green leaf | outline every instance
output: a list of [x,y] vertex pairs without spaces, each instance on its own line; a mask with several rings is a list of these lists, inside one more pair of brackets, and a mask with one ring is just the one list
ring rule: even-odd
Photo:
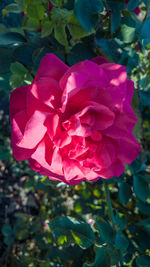
[[96,247],[96,254],[95,261],[93,263],[89,264],[86,263],[82,266],[85,267],[110,267],[111,265],[110,256],[107,251],[107,248],[101,247]]
[[30,1],[27,7],[27,13],[29,17],[35,19],[39,20],[43,18],[44,18],[45,10],[45,9],[43,5],[39,3],[36,3],[36,1],[32,2]]
[[134,27],[129,26],[125,24],[122,24],[121,27],[120,32],[121,36],[121,40],[122,40],[126,43],[128,43],[133,42],[135,38],[135,34],[136,30]]
[[37,18],[27,18],[27,19],[24,23],[23,28],[29,31],[33,31],[36,32],[40,29],[41,25],[40,24],[40,20]]
[[139,37],[142,43],[145,47],[150,44],[150,29],[149,31],[150,27],[150,17],[148,17],[144,22],[141,28],[140,32]]
[[94,233],[91,228],[88,224],[70,217],[62,217],[58,219],[55,219],[49,223],[50,228],[53,234],[57,241],[60,237],[61,236],[66,236],[66,239],[68,243],[67,245],[74,242],[78,244],[79,246],[83,248],[87,248],[91,246],[94,242],[95,237],[94,234]]
[[103,11],[103,4],[102,0],[76,0],[74,6],[74,11],[75,15],[80,23],[86,31],[92,33],[92,29],[96,27],[98,23],[98,14]]
[[25,42],[26,42],[26,40],[23,35],[20,34],[15,32],[7,32],[9,33],[1,34],[0,35],[0,46],[8,46],[12,45],[16,46]]
[[142,201],[146,201],[148,197],[149,198],[150,196],[150,189],[148,184],[142,179],[141,178],[141,177],[137,175],[135,176],[134,174],[133,179],[133,188],[135,193],[137,197],[138,198]]
[[115,217],[115,222],[119,229],[120,228],[122,230],[125,228],[126,224],[126,217],[121,213],[117,213]]
[[107,249],[102,247],[99,247],[96,252],[96,256],[95,261],[93,267],[102,267],[100,266],[106,267],[110,267],[110,257],[108,253],[107,254]]
[[129,243],[129,242],[124,234],[120,231],[118,231],[116,235],[115,242],[115,247],[121,251],[123,252],[126,251],[127,247],[128,249]]
[[150,265],[150,256],[144,255],[146,256],[141,256],[137,257],[136,261],[137,267],[149,267]]
[[98,222],[98,221],[97,219],[96,223],[99,233],[99,235],[103,242],[105,242],[109,244],[112,244],[114,241],[114,233],[113,228],[110,226],[111,225],[105,222]]
[[66,25],[62,23],[62,24],[60,23],[58,23],[54,25],[54,35],[56,40],[61,44],[65,46],[68,46],[67,36],[65,28],[66,28]]
[[142,214],[150,216],[150,204],[142,202],[142,201],[138,202],[136,205],[139,209]]
[[14,3],[12,3],[6,6],[5,7],[2,11],[3,15],[6,15],[11,12],[14,13],[20,13],[21,12],[19,8],[18,4]]
[[121,182],[119,188],[119,200],[121,204],[125,205],[127,204],[129,200],[132,195],[132,193],[131,188],[129,184],[125,182]]
[[21,75],[25,75],[28,71],[22,64],[18,62],[13,62],[15,63],[11,63],[10,68],[10,70],[12,73],[16,73]]
[[54,26],[52,21],[47,20],[49,19],[46,19],[42,20],[42,22],[41,29],[42,27],[41,34],[42,39],[43,38],[50,35],[52,31]]
[[68,19],[68,22],[67,26],[70,32],[70,33],[74,39],[79,39],[84,37],[88,35],[89,35],[89,33],[83,29],[81,25],[80,25],[78,21],[74,15],[75,14],[71,14]]
[[10,86],[14,89],[21,86],[23,84],[24,80],[24,75],[20,75],[16,73],[17,74],[12,74],[9,79]]
[[139,4],[139,0],[130,0],[127,5],[126,7],[128,11],[133,11]]
[[111,17],[111,32],[112,34],[119,28],[121,19],[121,12],[122,10],[125,6],[125,4],[121,2],[117,1],[115,1],[107,0],[107,3],[110,8],[112,12]]

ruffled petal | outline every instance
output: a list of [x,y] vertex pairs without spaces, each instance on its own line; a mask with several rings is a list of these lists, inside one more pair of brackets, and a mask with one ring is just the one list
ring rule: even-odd
[[35,78],[36,81],[40,79],[42,77],[50,77],[59,81],[64,74],[69,68],[68,66],[61,61],[58,57],[53,54],[46,54],[42,59],[39,66],[38,71]]
[[26,149],[18,147],[17,143],[23,138],[23,134],[25,126],[27,122],[27,116],[25,110],[23,110],[14,115],[14,117],[12,119],[12,126],[11,135],[12,149],[13,155],[15,158],[17,160],[22,161],[20,160],[25,160],[29,158],[33,152],[33,150],[31,149]]
[[18,112],[23,110],[26,109],[26,105],[27,105],[26,101],[27,97],[27,91],[29,90],[30,86],[31,85],[27,85],[22,87],[17,88],[14,90],[12,92],[10,96],[10,117],[12,121],[13,116]]
[[43,112],[37,111],[35,111],[31,118],[27,121],[24,131],[23,136],[19,142],[16,144],[20,147],[25,148],[32,149],[41,141],[45,134],[47,130],[46,126],[44,124],[45,121],[48,115],[48,114]]

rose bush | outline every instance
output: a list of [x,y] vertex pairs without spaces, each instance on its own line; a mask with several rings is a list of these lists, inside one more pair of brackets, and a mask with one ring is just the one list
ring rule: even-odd
[[86,60],[78,63],[71,67],[67,66],[53,54],[47,54],[41,61],[39,68],[33,83],[16,89],[11,93],[10,104],[10,110],[12,129],[12,144],[13,154],[16,160],[24,160],[28,159],[31,168],[43,175],[48,175],[51,180],[59,180],[71,185],[75,185],[86,179],[92,181],[97,181],[99,177],[108,178],[115,176],[120,176],[124,170],[124,164],[130,164],[139,154],[140,146],[132,133],[136,120],[135,115],[131,107],[131,103],[134,89],[134,83],[127,79],[126,67],[113,63],[108,63],[103,57],[97,57],[91,61]]

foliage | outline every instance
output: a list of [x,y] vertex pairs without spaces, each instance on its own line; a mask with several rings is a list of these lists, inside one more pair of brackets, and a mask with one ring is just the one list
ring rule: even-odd
[[[1,229],[0,236],[0,266],[38,266],[42,267],[53,266],[91,266],[95,267],[104,266],[129,266],[146,267],[150,266],[150,155],[149,149],[150,137],[150,35],[149,27],[150,23],[150,0],[136,1],[130,0],[127,6],[124,0],[97,0],[91,1],[75,0],[61,0],[51,1],[53,8],[49,10],[49,0],[5,0],[0,3],[0,100],[0,181],[1,185],[0,194],[1,213],[0,220]],[[126,66],[128,75],[135,82],[135,92],[132,104],[138,119],[137,125],[134,131],[137,139],[141,142],[142,149],[141,154],[131,165],[127,166],[123,175],[119,179],[115,177],[106,181],[102,179],[94,183],[83,182],[79,185],[73,187],[60,183],[52,182],[46,177],[38,175],[29,169],[26,162],[22,163],[16,162],[12,156],[10,142],[9,109],[8,111],[10,91],[15,88],[29,83],[34,79],[40,60],[47,53],[53,53],[69,65],[99,55],[104,56],[110,62],[115,62]],[[109,189],[115,218],[112,218],[106,202],[105,189],[107,185]],[[141,11],[138,16],[132,11],[139,4]]]

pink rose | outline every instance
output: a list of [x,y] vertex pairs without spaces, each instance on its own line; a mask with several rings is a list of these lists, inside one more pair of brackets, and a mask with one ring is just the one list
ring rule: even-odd
[[132,131],[136,122],[136,117],[131,107],[131,103],[134,89],[134,85],[132,81],[127,79],[126,67],[113,63],[108,63],[103,57],[98,57],[90,61],[86,60],[78,63],[71,67],[67,66],[53,54],[47,54],[41,61],[37,74],[32,84],[15,89],[11,94],[10,101],[10,110],[12,129],[12,144],[13,154],[16,160],[24,160],[28,159],[31,168],[43,175],[48,175],[51,180],[59,180],[71,185],[79,184],[83,180],[97,181],[99,177],[108,178],[115,176],[120,176],[124,170],[124,164],[130,164],[139,154],[140,146],[133,135]]

